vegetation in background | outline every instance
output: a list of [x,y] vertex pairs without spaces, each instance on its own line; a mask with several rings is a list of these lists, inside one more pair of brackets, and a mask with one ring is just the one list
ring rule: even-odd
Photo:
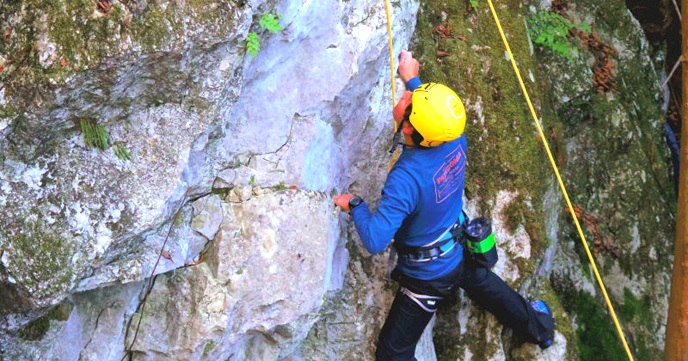
[[550,11],[541,11],[531,16],[527,21],[529,34],[534,44],[551,50],[555,53],[563,56],[569,59],[573,58],[573,45],[567,36],[570,30],[575,27],[572,22],[560,14]]
[[622,361],[627,359],[626,354],[621,344],[619,337],[606,309],[600,302],[596,300],[589,294],[583,291],[578,291],[578,296],[570,299],[569,312],[578,315],[576,319],[578,326],[576,330],[576,334],[581,360],[602,360],[613,361],[617,360]]
[[207,342],[204,348],[203,355],[204,358],[208,356],[209,352],[213,350],[216,346],[216,343],[212,340],[211,340]]
[[[630,323],[635,322],[642,325],[646,325],[648,329],[653,329],[655,325],[653,321],[651,303],[650,297],[646,295],[641,298],[636,298],[632,292],[627,287],[624,290],[624,303],[620,306],[619,312],[625,323]],[[650,354],[652,352],[656,352],[659,350],[650,350],[645,340],[653,336],[645,333],[642,337],[637,337],[634,339],[635,343],[635,349],[638,360],[647,360],[651,359]]]
[[[266,30],[272,33],[277,33],[283,30],[283,28],[279,22],[281,15],[279,14],[276,16],[270,13],[266,13],[261,16],[259,21],[259,25],[261,30]],[[246,39],[246,50],[251,56],[256,57],[260,50],[260,43],[259,34],[255,32],[249,32]]]
[[276,33],[283,30],[283,28],[279,22],[281,15],[279,14],[276,16],[272,14],[266,13],[260,17],[259,24],[262,28],[267,30],[273,33]]

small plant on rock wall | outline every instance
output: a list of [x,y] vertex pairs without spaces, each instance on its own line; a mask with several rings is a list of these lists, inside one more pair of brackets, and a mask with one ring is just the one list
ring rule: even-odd
[[[281,15],[278,14],[277,16],[268,13],[264,13],[259,20],[259,24],[261,31],[266,30],[272,33],[278,33],[284,29],[279,22]],[[246,39],[246,51],[254,57],[259,53],[260,49],[260,43],[259,34],[255,32],[249,32]]]
[[257,56],[257,55],[260,50],[260,45],[259,38],[258,34],[253,32],[249,32],[246,39],[246,49],[249,54],[254,57]]
[[277,33],[283,29],[279,22],[281,15],[274,16],[273,14],[265,13],[260,17],[259,24],[262,28],[267,30],[273,33]]
[[[102,150],[106,150],[110,144],[108,133],[106,128],[91,119],[80,119],[79,123],[84,139],[85,145]],[[129,152],[124,146],[118,144],[113,146],[113,150],[116,157],[124,161],[127,161],[131,159]]]
[[563,56],[569,59],[572,59],[573,54],[571,49],[572,45],[567,36],[570,30],[574,28],[574,24],[569,20],[563,16],[557,13],[549,11],[543,11],[535,14],[528,19],[528,32],[534,44],[551,50],[555,53]]
[[130,160],[131,158],[129,151],[123,146],[118,144],[113,147],[113,149],[115,156],[121,160],[126,161]]
[[88,146],[96,148],[101,150],[105,150],[108,146],[108,136],[106,128],[99,124],[94,121],[86,119],[80,119],[80,126],[84,137],[84,141]]

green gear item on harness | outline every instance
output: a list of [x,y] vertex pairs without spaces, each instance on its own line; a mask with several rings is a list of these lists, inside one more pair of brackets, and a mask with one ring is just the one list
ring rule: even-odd
[[495,241],[494,234],[490,233],[488,237],[481,241],[469,241],[468,246],[469,250],[473,253],[485,253],[491,250],[495,245]]
[[492,231],[490,222],[485,217],[479,217],[468,222],[465,226],[464,230],[466,242],[466,247],[470,255],[472,260],[482,267],[491,268],[495,265],[498,260],[498,255],[495,243],[494,235]]

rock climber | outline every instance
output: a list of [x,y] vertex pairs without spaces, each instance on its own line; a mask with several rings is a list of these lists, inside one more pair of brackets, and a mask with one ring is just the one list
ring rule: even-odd
[[529,302],[489,269],[471,261],[459,235],[452,231],[464,223],[463,196],[467,149],[465,108],[458,95],[448,87],[437,83],[422,83],[419,77],[419,62],[407,51],[402,51],[399,58],[398,72],[407,89],[392,112],[403,140],[403,151],[388,174],[377,210],[371,213],[365,201],[351,193],[333,197],[334,204],[350,214],[364,246],[371,254],[381,253],[392,242],[399,256],[391,277],[399,283],[399,288],[378,338],[376,352],[376,360],[414,360],[416,344],[440,303],[461,287],[475,303],[490,312],[504,325],[512,329],[517,337],[524,341],[537,344],[543,349],[552,345],[554,325],[551,311],[543,300]]

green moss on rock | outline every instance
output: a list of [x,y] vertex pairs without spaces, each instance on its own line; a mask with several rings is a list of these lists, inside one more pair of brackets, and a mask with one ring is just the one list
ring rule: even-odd
[[15,278],[30,290],[33,296],[37,298],[55,295],[68,289],[71,285],[73,274],[70,260],[75,250],[72,242],[63,238],[49,230],[49,226],[30,221],[25,221],[17,234],[10,233],[14,227],[0,230],[0,234],[3,238],[12,240],[11,247],[5,250],[8,254],[11,264],[12,272]]
[[[22,98],[29,104],[36,97],[50,96],[50,90],[63,82],[75,73],[93,67],[106,58],[118,57],[142,50],[161,51],[180,50],[190,38],[199,37],[212,41],[225,35],[227,30],[234,25],[235,5],[223,2],[210,3],[201,1],[171,2],[149,2],[144,8],[136,7],[137,3],[115,2],[105,11],[94,0],[54,1],[27,0],[23,1],[3,1],[0,5],[0,23],[9,25],[1,30],[9,32],[0,43],[0,55],[7,60],[0,74],[0,83],[5,85],[6,98]],[[188,19],[193,19],[193,23],[188,23]]]
[[49,329],[50,325],[50,321],[47,317],[43,317],[32,321],[19,331],[19,336],[23,339],[29,341],[35,341],[40,339],[46,334]]
[[206,343],[206,344],[203,351],[203,356],[204,358],[207,357],[210,352],[216,347],[216,343],[213,341],[211,340]]
[[627,359],[626,354],[621,344],[618,334],[610,321],[606,309],[596,300],[586,292],[579,291],[578,295],[569,306],[571,313],[578,315],[577,320],[578,326],[576,332],[579,352],[581,360],[591,360],[596,359],[612,361],[616,360],[621,361]]
[[19,332],[19,336],[23,339],[29,341],[36,341],[42,339],[50,328],[51,321],[56,321],[65,322],[69,317],[74,307],[72,303],[68,301],[64,301],[51,309],[48,313],[43,316],[32,321],[21,329]]
[[623,321],[628,324],[632,323],[637,325],[641,325],[641,331],[637,333],[633,340],[635,345],[635,350],[639,360],[647,360],[656,359],[663,353],[662,349],[652,345],[652,343],[647,341],[656,336],[650,331],[656,329],[656,323],[653,317],[650,296],[646,295],[639,298],[635,296],[627,287],[624,291],[624,302],[619,309],[619,313]]

